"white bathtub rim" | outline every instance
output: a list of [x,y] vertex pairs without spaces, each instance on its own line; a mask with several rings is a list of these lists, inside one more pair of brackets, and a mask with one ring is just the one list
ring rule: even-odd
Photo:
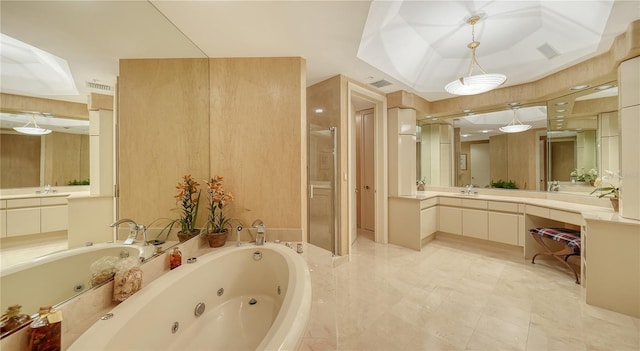
[[[183,263],[178,269],[167,272],[161,277],[144,286],[142,290],[116,306],[109,313],[113,316],[106,321],[98,320],[92,325],[69,347],[68,351],[78,350],[83,351],[91,344],[108,345],[111,338],[117,336],[122,328],[126,328],[126,321],[133,319],[139,310],[128,306],[144,305],[148,300],[152,300],[157,296],[163,294],[165,288],[175,282],[180,276],[188,274],[209,261],[231,253],[237,250],[255,251],[260,250],[261,246],[246,245],[239,248],[230,246],[215,250],[198,257],[197,262],[192,264]],[[295,258],[300,260],[294,266],[297,274],[299,269],[303,269],[303,283],[300,287],[304,289],[302,294],[294,294],[291,284],[287,288],[287,294],[282,303],[281,309],[273,323],[283,324],[287,322],[290,326],[290,330],[282,330],[274,331],[273,325],[267,333],[257,349],[270,350],[295,350],[301,341],[306,330],[311,308],[311,284],[309,271],[306,262],[300,257],[292,256],[299,254],[283,245],[268,243],[265,246],[278,252],[290,251],[283,254],[288,263]],[[301,302],[300,309],[295,315],[284,317],[284,313],[292,305],[286,305],[292,302]],[[296,283],[295,274],[289,273],[289,284]],[[273,338],[267,340],[268,336]]]
[[[271,248],[277,248],[276,250],[288,251],[294,254],[284,254],[285,259],[294,267],[295,272],[290,272],[289,276],[287,296],[285,297],[280,310],[270,329],[265,336],[262,342],[257,346],[256,350],[296,350],[301,342],[307,327],[310,316],[311,308],[311,280],[309,270],[305,260],[291,249],[285,246],[276,244],[266,244]],[[296,307],[295,311],[289,310]],[[296,291],[302,288],[302,292]]]
[[125,245],[121,243],[100,243],[95,245],[62,250],[45,255],[34,258],[28,261],[15,264],[0,269],[0,277],[2,277],[27,269],[64,258],[79,254],[87,253],[93,251],[97,251],[104,248],[137,248],[140,257],[144,257],[145,251],[144,246],[135,244],[129,245]]

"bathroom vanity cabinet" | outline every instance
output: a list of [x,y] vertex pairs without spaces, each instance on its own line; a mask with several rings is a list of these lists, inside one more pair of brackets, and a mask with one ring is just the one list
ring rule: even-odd
[[68,211],[66,195],[58,196],[29,197],[21,198],[15,198],[0,200],[0,237],[11,237],[43,233],[67,230],[68,222]]

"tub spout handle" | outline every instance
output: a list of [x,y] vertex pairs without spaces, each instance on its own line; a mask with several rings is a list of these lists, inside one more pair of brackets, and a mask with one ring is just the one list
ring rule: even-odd
[[252,224],[253,228],[257,229],[256,238],[256,245],[264,245],[264,244],[266,240],[266,232],[264,223],[260,219],[256,219]]

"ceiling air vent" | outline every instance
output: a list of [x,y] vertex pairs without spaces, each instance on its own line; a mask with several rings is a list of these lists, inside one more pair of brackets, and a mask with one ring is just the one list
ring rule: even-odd
[[112,86],[111,86],[107,84],[95,81],[87,81],[86,84],[87,87],[93,89],[111,92],[113,90]]
[[383,79],[384,80],[375,81],[377,82],[370,83],[371,85],[377,87],[377,88],[381,88],[385,86],[391,85],[391,83]]
[[559,55],[559,53],[547,43],[546,43],[536,49],[543,54],[547,59],[551,59]]

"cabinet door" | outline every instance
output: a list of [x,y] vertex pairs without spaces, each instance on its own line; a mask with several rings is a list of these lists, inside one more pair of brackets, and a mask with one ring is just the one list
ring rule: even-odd
[[420,238],[423,239],[431,235],[437,231],[437,212],[436,207],[431,207],[421,211],[420,221]]
[[443,206],[439,206],[439,231],[458,235],[462,234],[462,209],[458,208]]
[[6,223],[7,227],[7,236],[16,236],[40,233],[40,207],[36,208],[14,209],[7,210],[7,219]]
[[49,232],[56,231],[67,230],[68,226],[68,209],[67,205],[62,206],[57,206],[41,207],[41,232]]
[[489,240],[514,245],[518,245],[519,228],[518,215],[505,213],[489,212],[489,227],[488,225],[489,232]]
[[462,223],[463,235],[466,236],[482,239],[488,239],[488,215],[487,211],[480,210],[464,209],[462,212]]
[[5,237],[7,236],[6,229],[6,221],[7,217],[6,214],[6,210],[0,210],[0,237]]

